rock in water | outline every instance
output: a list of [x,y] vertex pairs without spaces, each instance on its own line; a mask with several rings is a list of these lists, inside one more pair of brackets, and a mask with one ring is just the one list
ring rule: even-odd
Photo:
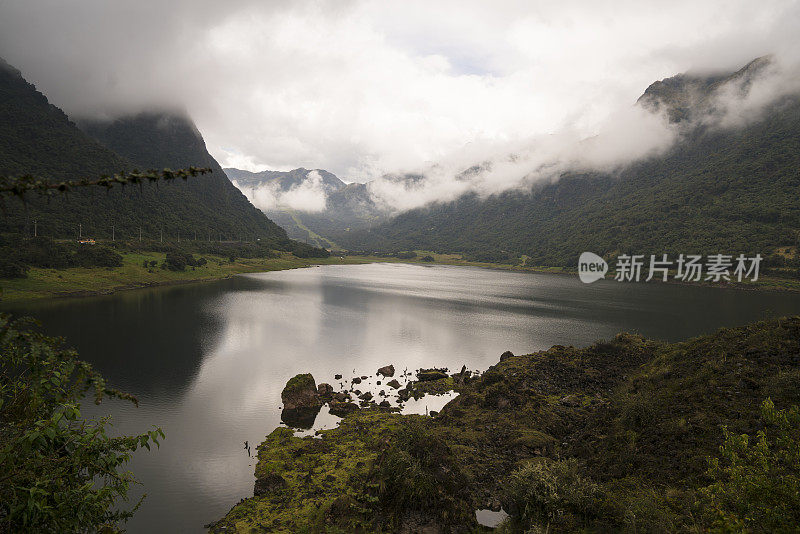
[[420,382],[430,381],[448,378],[447,373],[443,370],[433,368],[431,369],[422,369],[417,373],[417,377]]
[[322,403],[319,397],[318,391],[313,376],[309,373],[297,375],[288,381],[281,394],[284,410],[288,410],[319,407]]
[[395,369],[393,365],[390,365],[392,364],[382,367],[377,370],[377,374],[382,375],[385,377],[393,377],[395,373]]
[[324,400],[331,397],[333,393],[333,388],[330,384],[326,383],[320,383],[317,388],[317,392],[321,400]]
[[307,429],[312,427],[316,417],[321,408],[322,404],[313,376],[307,373],[297,375],[288,381],[281,394],[284,406],[280,419],[286,424],[291,427]]
[[392,381],[387,382],[387,385],[395,389],[399,389],[401,385],[396,379],[390,380]]

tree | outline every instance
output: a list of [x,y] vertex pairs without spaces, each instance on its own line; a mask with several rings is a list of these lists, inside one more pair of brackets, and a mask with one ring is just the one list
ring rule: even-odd
[[33,320],[12,321],[7,314],[0,316],[0,532],[74,532],[116,530],[120,523],[131,517],[141,502],[126,510],[115,507],[120,499],[126,500],[130,485],[137,482],[131,473],[123,469],[133,453],[141,447],[148,449],[165,437],[160,427],[134,436],[109,437],[105,431],[110,418],[88,419],[81,416],[80,401],[91,391],[97,404],[104,398],[113,397],[137,403],[135,397],[107,387],[102,377],[87,363],[79,360],[75,351],[64,349],[62,339],[48,337],[31,329]]
[[733,434],[724,426],[724,441],[720,448],[720,457],[710,459],[709,475],[715,481],[700,493],[704,499],[712,530],[723,532],[761,531],[766,532],[786,532],[795,531],[800,523],[800,411],[796,405],[788,409],[777,410],[769,397],[762,404],[761,413],[764,429],[758,431],[754,437]]

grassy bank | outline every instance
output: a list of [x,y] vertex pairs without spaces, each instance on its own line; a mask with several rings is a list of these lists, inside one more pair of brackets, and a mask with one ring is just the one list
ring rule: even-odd
[[[457,254],[440,254],[419,250],[416,258],[408,259],[380,256],[341,256],[334,255],[329,258],[299,258],[289,253],[282,253],[278,258],[240,258],[231,263],[227,257],[203,255],[208,261],[204,266],[188,267],[183,271],[144,267],[143,262],[155,261],[159,265],[165,260],[165,254],[158,252],[128,252],[122,254],[124,264],[120,267],[108,268],[101,267],[56,269],[31,268],[26,278],[0,279],[0,304],[35,299],[100,295],[117,291],[144,287],[215,280],[243,273],[263,272],[306,267],[313,265],[332,265],[361,264],[378,262],[391,263],[413,263],[423,265],[445,265],[486,268],[511,271],[577,275],[576,270],[567,268],[479,262],[467,260]],[[705,284],[716,287],[800,291],[800,280],[763,276],[756,282],[717,284]],[[433,258],[433,262],[421,260],[426,256]],[[614,275],[608,274],[607,279]]]
[[[568,267],[556,267],[529,265],[524,262],[515,264],[505,263],[489,263],[466,260],[461,254],[440,254],[427,251],[417,251],[417,257],[411,260],[400,260],[411,263],[434,264],[480,267],[519,272],[529,272],[555,274],[564,274],[577,277],[577,269]],[[707,282],[683,282],[672,279],[677,272],[670,270],[670,278],[667,283],[754,290],[767,290],[800,291],[800,279],[782,277],[769,274],[761,274],[758,280],[754,282],[747,280],[740,282],[713,283]],[[427,255],[433,258],[435,262],[424,262],[419,259]],[[614,271],[610,271],[606,275],[606,280],[613,280]],[[399,261],[392,258],[379,258],[380,261]],[[646,270],[643,270],[642,283],[646,275]],[[656,281],[651,283],[664,283]]]
[[501,507],[511,515],[501,532],[722,532],[795,531],[800,517],[800,412],[789,407],[800,403],[797,385],[800,356],[800,316],[727,329],[680,343],[664,343],[625,333],[583,349],[559,346],[530,355],[508,356],[476,378],[470,378],[456,388],[461,393],[434,417],[402,416],[372,405],[346,415],[337,429],[320,431],[318,438],[296,437],[287,427],[274,430],[258,448],[256,496],[243,500],[210,529],[214,532],[483,532],[475,520],[475,510]]
[[0,303],[44,298],[86,296],[111,293],[117,291],[152,286],[215,280],[243,273],[262,272],[298,268],[321,264],[358,264],[380,261],[380,258],[362,257],[299,258],[284,252],[277,258],[236,259],[233,263],[226,258],[206,254],[207,264],[196,267],[188,267],[183,271],[173,271],[159,267],[151,268],[144,267],[144,262],[156,261],[159,265],[165,260],[165,254],[157,252],[137,253],[123,253],[123,263],[122,267],[104,268],[100,267],[56,269],[31,268],[26,278],[0,279],[1,296]]

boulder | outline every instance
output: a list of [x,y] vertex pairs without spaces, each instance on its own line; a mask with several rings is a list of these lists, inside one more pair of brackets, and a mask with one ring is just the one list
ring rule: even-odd
[[393,377],[395,373],[395,369],[393,365],[391,364],[386,366],[385,366],[378,369],[377,373],[378,375],[382,375],[385,377]]
[[350,400],[351,398],[349,394],[345,392],[338,392],[333,394],[332,398],[336,401],[341,402],[346,402]]
[[335,374],[334,378],[337,380],[341,379],[342,377],[342,375],[340,374]]
[[333,393],[333,388],[330,384],[326,383],[320,383],[317,388],[317,392],[320,398],[329,398]]
[[279,475],[275,473],[270,473],[264,477],[257,479],[254,485],[254,496],[259,496],[274,492],[283,488],[286,486],[286,481]]
[[352,384],[360,384],[362,380],[360,377],[356,377],[352,379]]
[[380,408],[381,407],[388,408],[391,406],[389,402],[390,401],[384,400],[379,403]]
[[281,420],[289,426],[304,429],[311,428],[322,404],[313,376],[307,373],[297,375],[288,381],[281,394],[283,405],[283,410],[281,414]]
[[500,360],[501,362],[506,360],[507,359],[515,357],[515,355],[510,351],[505,351],[502,355],[501,353]]
[[281,394],[284,410],[305,409],[319,407],[322,403],[319,397],[317,388],[313,376],[309,373],[297,375],[288,381]]
[[433,368],[431,369],[420,369],[417,375],[417,379],[421,382],[430,381],[448,378],[448,375],[445,370]]
[[368,401],[372,400],[373,396],[374,395],[370,392],[366,392],[359,396],[359,397],[361,400]]
[[395,389],[399,389],[401,385],[396,379],[390,380],[392,381],[387,382],[387,385]]

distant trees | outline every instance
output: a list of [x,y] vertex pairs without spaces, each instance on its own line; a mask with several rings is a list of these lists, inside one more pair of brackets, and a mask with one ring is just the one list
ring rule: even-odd
[[46,237],[25,238],[17,234],[2,234],[0,238],[0,278],[15,278],[24,277],[30,267],[51,268],[57,269],[73,267],[118,267],[122,265],[122,256],[113,250],[103,245],[85,245],[67,242],[58,242]]
[[207,262],[205,258],[201,258],[195,259],[193,255],[189,253],[186,253],[173,251],[171,252],[167,252],[163,266],[167,269],[174,271],[184,271],[187,266],[196,267],[205,265]]

